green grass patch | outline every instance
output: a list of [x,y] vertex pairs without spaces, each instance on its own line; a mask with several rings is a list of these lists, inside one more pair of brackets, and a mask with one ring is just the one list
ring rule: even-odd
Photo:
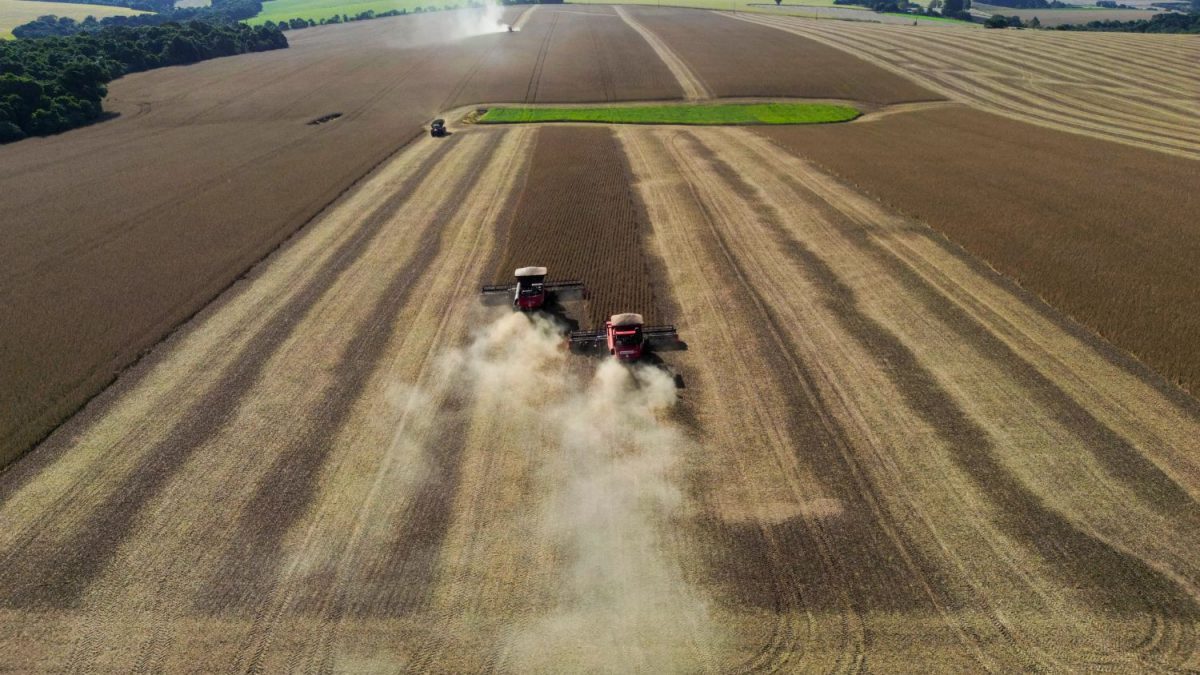
[[861,113],[855,108],[839,105],[803,103],[764,103],[752,104],[654,105],[650,106],[557,108],[553,107],[498,107],[489,109],[478,121],[484,123],[586,122],[624,124],[742,125],[751,124],[809,124],[843,122],[857,118]]
[[467,7],[467,0],[270,0],[263,3],[263,12],[244,22],[251,25],[260,25],[268,21],[278,22],[290,19],[311,19],[317,21],[343,15],[351,17],[368,10],[378,13],[391,10],[404,10],[411,13],[417,8],[436,9]]
[[904,13],[884,12],[884,15],[900,17],[907,19],[912,19],[918,21],[926,21],[946,23],[966,25],[978,25],[973,22],[950,17],[932,16],[919,15]]

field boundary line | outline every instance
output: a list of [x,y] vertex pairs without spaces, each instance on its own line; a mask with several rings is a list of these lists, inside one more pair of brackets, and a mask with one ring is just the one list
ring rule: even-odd
[[533,5],[524,10],[513,24],[511,24],[511,28],[515,31],[520,31],[539,7],[541,5]]
[[630,15],[623,6],[617,5],[613,8],[623,21],[642,36],[676,78],[687,100],[701,100],[715,98],[703,82],[678,55],[673,52],[660,38]]

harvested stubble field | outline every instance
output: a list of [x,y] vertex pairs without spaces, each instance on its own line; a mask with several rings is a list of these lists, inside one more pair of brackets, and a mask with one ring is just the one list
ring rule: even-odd
[[1200,59],[1200,42],[1188,35],[1148,35],[1121,33],[1034,31],[981,31],[954,27],[931,28],[840,22],[815,22],[804,19],[739,14],[736,20],[774,27],[836,47],[908,77],[943,96],[989,112],[1027,122],[1194,159],[1200,159]]
[[[1200,406],[1163,393],[1149,373],[1064,321],[916,221],[897,215],[748,129],[474,127],[411,145],[276,252],[0,479],[0,664],[58,670],[159,670],[712,671],[853,668],[894,671],[922,664],[951,671],[1085,668],[1180,669],[1198,666],[1200,471],[1192,445],[1200,430]],[[656,368],[631,369],[570,357],[555,335],[521,315],[479,306],[477,284],[548,239],[555,270],[582,271],[602,302],[642,303],[677,323],[692,349],[666,357],[688,385],[680,391]],[[627,270],[644,263],[670,299],[648,299],[634,274],[611,281],[602,269]],[[597,180],[578,180],[582,156]]]
[[656,100],[678,98],[681,94],[680,85],[650,46],[609,7],[573,7],[561,6],[533,6],[527,9],[528,16],[521,25],[519,34],[498,42],[463,87],[458,97],[461,102],[581,102],[631,100]]
[[[418,133],[424,123],[446,109],[481,100],[567,102],[580,96],[574,81],[593,81],[598,72],[613,83],[640,68],[643,85],[614,85],[610,96],[664,99],[679,95],[679,86],[643,41],[640,50],[622,47],[635,32],[617,18],[542,9],[525,20],[522,32],[454,39],[461,12],[446,12],[309,29],[290,34],[291,49],[132,75],[112,83],[107,107],[121,114],[117,120],[53,137],[6,146],[0,154],[0,212],[5,214],[0,267],[0,464],[10,461],[111,380],[114,374],[197,310],[364,173]],[[596,44],[606,45],[603,61],[563,60],[554,55],[575,46],[561,41],[535,59],[554,26],[564,30],[579,23],[599,32]],[[533,47],[519,77],[491,68],[521,56],[522,45]],[[313,126],[306,122],[336,111],[344,114],[333,122]],[[509,21],[527,8],[510,8]]]
[[[867,147],[898,172],[918,153],[892,137],[935,146],[925,160],[965,172],[964,142],[995,149],[1001,159],[979,153],[967,181],[1015,171],[1004,153],[1048,143],[1061,155],[1060,209],[1028,210],[1023,237],[1097,193],[1070,171],[1112,153],[1129,183],[1178,182],[1190,159],[1145,175],[1139,162],[1162,155],[1014,123],[988,137],[990,116],[947,105],[888,108],[851,123],[773,133],[731,128],[456,125],[448,139],[421,138],[389,157],[0,477],[0,669],[96,671],[499,671],[534,672],[1188,670],[1200,665],[1200,404],[939,235],[927,222],[968,227],[978,205],[956,202],[930,216],[881,203]],[[349,172],[339,156],[403,131],[403,116],[472,102],[462,93],[493,55],[513,52],[540,22],[609,20],[540,7],[519,32],[431,50],[400,78],[359,46],[376,28],[437,16],[299,32],[326,41],[365,72],[358,84],[322,79],[336,96],[370,91],[333,150],[311,137],[303,167],[272,164],[275,190],[331,185],[304,172]],[[634,309],[677,324],[690,350],[662,356],[686,388],[658,370],[571,357],[549,325],[478,303],[477,287],[529,262],[586,279],[593,293],[576,318]],[[187,68],[140,80],[159,143],[186,126],[187,93],[262,85],[254,72]],[[254,171],[210,170],[212,183],[242,180],[241,193],[200,193],[183,213],[211,208],[235,220],[225,231],[172,219],[151,244],[194,232],[193,250],[248,248],[245,215],[208,197],[243,195],[236,205],[264,218]],[[196,256],[149,244],[74,281],[109,279],[120,262],[154,263],[135,280],[176,299],[163,280],[195,275]],[[210,142],[203,119],[247,140],[273,126],[233,122],[260,115],[233,96],[194,116],[186,131]],[[96,156],[136,137],[119,131],[135,117],[38,143],[60,153],[69,138]],[[1146,248],[1191,245],[1164,220],[1182,197],[1158,191]],[[18,230],[15,240],[50,261],[91,260],[74,249],[48,247],[66,228]],[[700,68],[665,41],[651,48],[685,92]],[[282,71],[271,84],[295,96],[277,106],[325,107]],[[25,310],[4,316],[4,339],[43,306],[13,293]],[[534,59],[513,87],[517,101],[552,63]],[[345,66],[325,52],[296,52],[331,78]],[[165,180],[124,196],[152,211]],[[113,197],[95,217],[131,218],[137,211]],[[99,189],[102,175],[81,172],[75,182]],[[53,296],[78,311],[77,289]],[[787,96],[808,86],[798,74]],[[1034,237],[1027,246],[1065,246]]]
[[798,41],[783,32],[745,22],[733,21],[722,15],[705,11],[638,7],[624,8],[636,20],[659,36],[669,49],[679,56],[713,94],[720,97],[784,97],[842,99],[884,104],[934,100],[942,97],[905,78],[883,72],[877,67],[857,58],[849,59],[840,51],[809,40]]
[[1185,186],[1198,184],[1198,162],[1036,127],[957,106],[887,115],[870,123],[820,128],[773,128],[762,132],[796,153],[813,160],[890,205],[925,222],[1028,289],[1192,392],[1200,391],[1200,289],[1195,274],[1185,273],[1200,261],[1200,193]]

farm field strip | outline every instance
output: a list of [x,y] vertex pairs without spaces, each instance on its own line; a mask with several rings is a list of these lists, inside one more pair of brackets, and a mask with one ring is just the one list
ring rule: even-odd
[[[928,603],[957,608],[943,617],[965,643],[962,656],[984,649],[997,668],[1120,665],[1179,668],[1193,659],[1197,568],[1187,552],[1195,550],[1196,497],[1200,492],[1195,461],[1186,451],[1198,427],[1196,411],[1178,408],[1025,305],[1001,280],[955,259],[935,238],[746,131],[654,131],[630,128],[620,132],[630,151],[656,229],[671,222],[667,241],[702,236],[690,231],[706,220],[716,229],[713,258],[684,288],[754,272],[745,311],[765,311],[758,333],[779,331],[830,419],[850,441],[843,461],[857,467],[884,513],[907,513],[896,526],[910,553],[941,570]],[[1160,620],[1162,653],[1136,653],[1145,629],[1118,617],[1104,619],[1103,598]],[[703,293],[678,292],[684,331],[723,323],[730,304],[711,306],[706,314],[692,302]],[[673,279],[688,246],[671,244],[659,250]],[[803,439],[790,447],[801,458],[816,452]],[[1045,537],[1065,545],[1062,551],[1039,545]],[[854,491],[832,490],[835,503]],[[1086,592],[1065,590],[1085,579]],[[1125,582],[1142,589],[1127,598]],[[1097,414],[1063,412],[1074,406]],[[1112,577],[1097,586],[1094,575]]]
[[[621,670],[899,669],[936,658],[945,669],[1188,668],[1198,663],[1200,468],[1189,446],[1200,433],[1200,410],[1164,396],[1140,370],[1108,357],[1096,340],[1073,333],[999,276],[948,246],[923,225],[896,214],[752,130],[729,128],[462,125],[447,139],[422,138],[382,166],[0,479],[0,599],[0,657],[81,670]],[[580,320],[631,309],[677,324],[690,349],[661,357],[686,385],[679,391],[663,372],[567,356],[558,333],[518,315],[479,306],[478,285],[530,262],[585,280],[592,291]]]
[[[759,127],[756,131],[904,213],[913,215],[1049,304],[1124,351],[1130,353],[1174,383],[1193,392],[1200,381],[1200,349],[1193,337],[1200,328],[1200,295],[1194,278],[1177,273],[1200,253],[1200,237],[1192,224],[1200,197],[1176,186],[1187,184],[1196,173],[1193,160],[1032,125],[955,103],[898,115],[883,114],[868,122],[824,127]],[[937,185],[971,185],[967,191],[946,191]],[[1155,311],[1147,311],[1147,298],[1154,298]],[[973,148],[974,155],[963,156],[963,147]],[[1109,358],[1128,359],[1114,351]]]
[[[773,28],[748,22],[732,22],[715,13],[686,10],[670,10],[641,6],[623,8],[682,59],[714,95],[721,97],[775,97],[854,100],[874,104],[885,104],[937,100],[942,97],[905,77],[894,75],[861,58],[847,59],[842,51],[812,40],[799,40]],[[780,64],[798,64],[794,67],[781,67]]]
[[[422,489],[422,473],[404,453],[421,451],[422,438],[439,430],[409,418],[393,389],[406,380],[436,403],[445,396],[441,373],[427,355],[464,336],[470,313],[443,313],[444,306],[472,302],[494,246],[490,241],[521,168],[527,130],[514,129],[439,144],[423,140],[383,171],[358,197],[370,199],[375,188],[394,191],[374,205],[380,215],[361,221],[361,200],[351,198],[266,264],[256,283],[233,292],[179,342],[165,346],[164,361],[139,365],[154,372],[108,391],[100,420],[76,417],[60,439],[73,449],[56,458],[53,441],[4,478],[5,557],[3,613],[41,606],[45,623],[76,637],[74,648],[43,655],[64,658],[70,651],[96,666],[97,645],[116,646],[120,659],[150,650],[173,670],[187,661],[177,647],[192,638],[175,630],[201,613],[237,616],[246,631],[233,643],[218,634],[221,663],[258,664],[280,636],[274,623],[297,607],[388,602],[385,592],[361,598],[348,589],[379,588],[354,576],[390,554],[386,537],[373,529],[379,519],[398,518],[411,507],[394,491],[399,478],[422,509],[434,493]],[[316,623],[296,658],[322,659],[337,640],[337,620]],[[286,278],[300,268],[312,275],[311,249],[325,250],[331,236],[336,243],[317,276],[292,286]],[[266,316],[249,344],[227,341],[245,313]],[[165,626],[147,641],[122,629],[143,619]],[[194,388],[171,390],[163,378],[186,384],[189,371],[218,373]],[[457,269],[444,283],[429,286],[421,270]],[[229,366],[214,368],[207,358],[217,344],[230,351]],[[174,402],[175,413],[146,408],[186,391],[192,396]],[[77,563],[72,546],[94,540],[89,562]],[[429,574],[416,567],[400,565],[386,573]],[[311,578],[326,569],[335,583],[314,585]],[[260,280],[274,302],[264,309],[258,296]],[[373,540],[361,542],[364,521],[372,523]],[[57,568],[64,575],[47,581],[43,575]],[[398,198],[406,204],[402,213],[391,210]],[[347,494],[362,495],[367,501],[345,500]],[[214,542],[199,551],[194,541]],[[188,421],[199,414],[203,428]]]
[[[628,100],[664,100],[682,97],[682,91],[674,76],[642,36],[620,20],[610,7],[596,8],[597,12],[543,8],[533,12],[528,11],[522,17],[523,24],[517,33],[500,36],[490,54],[468,78],[455,100],[442,108],[494,101],[536,103],[565,103]],[[513,95],[512,82],[520,82],[524,93]]]
[[713,98],[713,94],[678,55],[673,52],[662,40],[633,17],[624,7],[618,5],[613,8],[619,17],[645,39],[662,61],[670,70],[675,77],[684,93],[684,98],[688,100],[699,100]]
[[530,173],[516,198],[513,224],[492,277],[495,283],[511,282],[513,269],[533,264],[548,267],[551,279],[580,279],[586,284],[589,298],[586,315],[575,317],[587,328],[599,326],[612,314],[637,311],[653,324],[667,319],[648,274],[650,261],[642,254],[642,241],[649,235],[638,204],[631,190],[628,166],[609,127],[568,128],[547,127],[537,129],[533,146]]
[[[1153,65],[1130,62],[1123,51],[1112,51],[1107,34],[1071,35],[1069,46],[1056,42],[1061,34],[997,31],[990,35],[952,30],[929,31],[910,27],[818,24],[798,19],[725,15],[753,24],[772,26],[854,53],[863,54],[894,72],[905,75],[949,97],[995,113],[1043,125],[1192,158],[1200,158],[1200,119],[1187,108],[1187,92],[1200,92],[1200,76],[1183,61],[1169,61]],[[1176,53],[1200,59],[1200,48],[1175,36],[1146,36],[1141,49],[1168,59]],[[1178,102],[1158,105],[1158,99],[1180,97]],[[1062,84],[1069,87],[1067,94],[1059,94]]]

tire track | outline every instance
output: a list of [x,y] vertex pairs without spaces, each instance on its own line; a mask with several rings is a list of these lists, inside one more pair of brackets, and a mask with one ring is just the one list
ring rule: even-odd
[[[946,593],[937,581],[944,577],[930,565],[897,524],[903,520],[889,513],[890,509],[880,497],[884,494],[856,455],[855,445],[862,441],[852,441],[846,435],[850,431],[834,420],[845,417],[844,413],[835,414],[827,407],[843,405],[828,399],[822,388],[798,361],[790,358],[789,368],[796,383],[808,383],[803,388],[817,407],[826,411],[822,414],[798,415],[803,419],[821,419],[842,439],[834,444],[836,452],[816,453],[813,463],[822,470],[823,484],[846,487],[835,492],[844,503],[845,512],[865,511],[862,521],[868,528],[868,532],[857,532],[840,540],[835,554],[838,560],[850,561],[847,566],[861,576],[861,569],[873,569],[888,559],[903,566],[924,599],[937,609],[948,625],[957,629],[961,641],[981,664],[988,664],[995,656],[985,654],[967,626],[959,626],[952,613],[959,608],[959,601]],[[713,170],[707,159],[696,158],[711,155],[711,151],[691,137],[674,153],[677,163],[698,162],[692,173],[696,185],[693,189],[715,208],[714,196],[721,193],[716,183],[701,177],[720,174],[720,181],[739,180],[723,172]],[[795,342],[784,326],[792,323],[781,318],[766,300],[759,297],[746,281],[752,274],[747,270],[737,272],[748,297],[754,298],[764,317],[760,321],[770,326],[783,342],[777,353],[789,355],[795,352]],[[876,594],[884,589],[896,593],[904,586],[894,581],[875,585],[861,580],[852,590],[853,605],[861,611],[891,604]],[[726,234],[719,232],[718,247],[736,271],[745,265],[734,252],[735,246]],[[878,558],[860,561],[862,542],[870,542],[881,549]],[[723,230],[730,223],[729,212],[722,208],[707,219]],[[808,428],[792,437],[799,439],[811,438],[814,432]],[[802,454],[807,457],[813,456],[814,448],[805,446]],[[801,410],[805,408],[794,403],[786,409]],[[761,208],[746,208],[747,213],[762,212]],[[848,524],[839,520],[835,527],[844,529]],[[765,354],[776,353],[767,347],[759,349]],[[919,606],[922,602],[914,598],[908,601]],[[872,535],[869,528],[879,528],[878,532]],[[842,471],[831,470],[838,466],[845,466]],[[794,441],[792,446],[808,444]],[[864,660],[869,664],[871,656],[867,655]]]
[[527,86],[524,102],[529,103],[537,102],[537,94],[543,69],[544,69],[545,61],[552,39],[554,32],[560,17],[559,13],[555,12],[544,37]]
[[714,97],[702,80],[656,35],[633,17],[624,6],[615,5],[614,9],[623,21],[643,37],[675,77],[683,93],[686,100],[706,100]]
[[[832,267],[781,225],[783,221],[777,214],[760,220],[784,251],[796,261],[796,268],[815,278],[815,287],[827,294],[823,301],[847,333],[888,366],[884,370],[912,410],[922,417],[949,447],[956,447],[959,454],[953,458],[981,491],[1002,507],[1000,525],[1009,535],[1049,561],[1048,569],[1060,570],[1074,579],[1086,579],[1087,586],[1112,598],[1105,606],[1129,608],[1140,606],[1152,615],[1161,611],[1168,625],[1186,628],[1195,617],[1194,599],[1171,579],[1120,548],[1079,529],[1050,508],[995,459],[996,448],[988,433],[958,405],[932,372],[927,371],[916,354],[895,335],[859,308],[858,294],[838,278]],[[774,202],[746,184],[740,191],[749,204]],[[729,180],[741,180],[728,167],[723,172],[718,164],[717,172]],[[1062,401],[1045,402],[1050,407]]]
[[[436,256],[437,247],[445,229],[458,212],[442,208],[433,219],[422,222],[412,259],[391,276],[383,291],[358,324],[347,328],[352,338],[343,346],[333,371],[339,373],[318,397],[325,402],[311,429],[280,451],[269,469],[258,480],[259,488],[248,504],[243,507],[223,559],[209,583],[203,601],[219,600],[221,610],[232,597],[234,606],[250,604],[272,585],[277,572],[282,543],[293,524],[306,514],[316,491],[315,481],[327,457],[391,339],[394,318],[416,292],[424,291],[423,280]],[[481,159],[462,180],[443,193],[445,204],[461,204],[474,188],[501,138],[495,134],[481,152]],[[416,187],[403,186],[399,192],[406,199]],[[441,159],[445,150],[432,156]],[[426,184],[425,189],[439,189]]]
[[[308,641],[308,655],[297,653],[297,664],[314,659],[319,663],[331,658],[330,646],[336,643],[338,626],[344,617],[374,612],[370,606],[361,604],[364,600],[389,606],[386,593],[372,598],[369,590],[385,590],[374,583],[351,591],[346,579],[363,573],[352,561],[363,554],[360,538],[371,521],[366,517],[379,508],[373,504],[380,497],[381,481],[390,474],[389,466],[397,460],[389,457],[372,472],[375,478],[346,535],[337,534],[338,539],[348,535],[344,543],[338,543],[331,553],[336,561],[317,577],[325,580],[319,588],[306,588],[295,562],[308,556],[305,552],[317,545],[326,546],[314,537],[330,525],[327,519],[334,514],[317,512],[310,520],[306,532],[298,544],[300,553],[291,557],[292,563],[282,570],[267,602],[260,602],[254,620],[254,627],[242,641],[235,662],[249,670],[273,669],[271,661],[278,626],[290,611],[303,611],[324,617],[321,630]],[[445,224],[464,223],[448,231],[471,233],[468,223],[476,222],[465,211],[474,201],[456,198],[470,194],[492,167],[489,159],[472,163],[471,168],[444,202],[453,208],[442,211],[440,216]],[[432,314],[441,317],[441,326],[428,343],[422,338],[410,346],[405,339],[399,348],[421,354],[418,381],[424,381],[430,372],[429,357],[442,341],[439,337],[453,314]],[[440,492],[453,486],[430,483],[429,491],[422,489],[402,514],[389,513],[396,518],[405,515],[415,519],[413,526],[429,527],[422,517],[438,515],[411,511],[411,504],[427,502],[423,494],[434,500],[441,498]],[[495,133],[488,142],[486,157],[491,158],[504,135]],[[449,463],[445,467],[453,467],[453,447],[437,449]],[[415,597],[403,591],[392,598],[420,597],[422,589],[415,589]],[[462,290],[466,273],[464,269],[453,288]],[[380,552],[375,547],[383,544],[386,552],[386,542],[372,541],[372,549],[378,556]],[[442,233],[440,228],[432,228],[442,240],[455,235]],[[421,566],[415,574],[428,574],[430,569]],[[425,264],[431,264],[439,256],[429,255]],[[378,558],[365,561],[371,570]],[[421,302],[427,304],[434,301],[426,294]],[[370,530],[375,537],[381,534],[372,526]],[[406,549],[399,552],[408,556],[414,553]],[[343,458],[338,465],[345,464],[349,459]],[[396,574],[395,570],[387,570],[388,575]],[[342,507],[335,502],[333,509]],[[413,574],[405,568],[404,574]]]

